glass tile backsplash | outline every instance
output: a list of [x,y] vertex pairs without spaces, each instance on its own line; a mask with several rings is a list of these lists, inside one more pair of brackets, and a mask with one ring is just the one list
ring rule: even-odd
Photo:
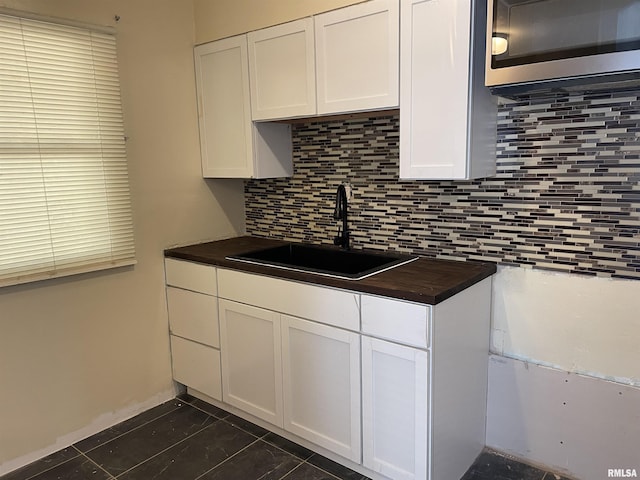
[[488,260],[502,264],[592,275],[640,279],[640,90],[608,92],[532,96],[516,101],[503,100],[499,109],[496,177],[470,181],[402,181],[398,180],[399,122],[397,115],[293,124],[294,175],[290,178],[246,181],[245,190],[247,233],[256,236],[331,244],[339,223],[332,219],[337,184],[347,179],[354,187],[349,213],[352,241],[355,248],[391,249],[439,258]]

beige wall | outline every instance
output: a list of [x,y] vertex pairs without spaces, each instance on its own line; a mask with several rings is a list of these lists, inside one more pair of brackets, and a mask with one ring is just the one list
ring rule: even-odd
[[[1,474],[150,406],[174,395],[171,378],[163,274],[163,249],[170,246],[236,235],[244,230],[242,183],[233,181],[203,181],[200,170],[192,50],[194,39],[192,2],[181,0],[91,0],[0,0],[0,7],[25,10],[102,25],[115,26],[117,36],[133,205],[138,263],[136,267],[0,289],[0,470]],[[114,14],[122,18],[116,26]]]
[[364,0],[194,0],[195,12],[196,43],[202,43],[289,21],[353,4],[358,3]]

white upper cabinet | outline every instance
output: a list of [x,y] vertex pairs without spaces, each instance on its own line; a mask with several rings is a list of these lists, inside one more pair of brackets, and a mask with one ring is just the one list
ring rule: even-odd
[[310,17],[248,33],[248,45],[252,116],[253,120],[297,117],[315,115],[316,111],[315,62],[314,52],[313,19]]
[[496,103],[484,85],[484,56],[486,13],[486,2],[479,0],[401,0],[401,53],[400,72],[401,84],[400,107],[400,179],[466,179],[490,176],[495,173]]
[[201,149],[204,176],[251,176],[252,133],[250,119],[250,104],[244,100],[249,98],[249,91],[246,36],[239,36],[195,47],[195,62]]
[[249,63],[252,119],[259,121],[397,108],[399,103],[399,0],[372,0],[315,16],[248,33]]
[[254,125],[251,120],[251,114],[247,41],[246,34],[196,46],[194,51],[202,165],[203,177],[232,178],[263,178],[292,176],[291,138],[289,125],[281,124]]
[[371,110],[398,107],[399,23],[399,8],[397,0],[373,0],[315,16],[317,107],[318,114],[340,113],[363,110]]

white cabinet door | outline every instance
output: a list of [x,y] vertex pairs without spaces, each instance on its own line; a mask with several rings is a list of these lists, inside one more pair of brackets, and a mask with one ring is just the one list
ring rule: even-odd
[[359,334],[283,315],[283,377],[285,397],[284,428],[295,434],[357,463],[361,462],[360,417],[360,351]]
[[[401,49],[400,72],[401,84],[400,107],[400,178],[431,179],[465,179],[492,175],[495,171],[495,151],[490,144],[495,136],[496,108],[488,89],[484,87],[482,59],[484,55],[483,37],[476,32],[476,38],[471,39],[471,0],[401,0]],[[480,18],[476,18],[477,25],[483,30]]]
[[272,424],[282,427],[282,375],[280,319],[278,314],[267,310],[221,299],[219,305],[223,394],[223,401]]
[[247,42],[246,34],[196,46],[194,50],[202,167],[204,178],[266,178],[292,176],[291,136],[289,125],[281,124],[254,125],[251,116]]
[[363,450],[363,466],[395,480],[422,480],[427,478],[428,462],[428,352],[364,336],[362,340]]
[[313,21],[310,17],[248,33],[249,64],[252,113],[253,120],[264,120],[316,115],[315,94],[315,62],[313,28]]
[[340,113],[361,110],[371,110],[398,107],[399,60],[399,9],[397,0],[373,0],[315,16],[317,107],[319,114]]
[[246,34],[196,46],[194,50],[202,164],[204,177],[233,177],[248,178],[253,176],[253,136],[251,120],[248,66]]
[[401,18],[401,120],[401,156],[400,177],[405,178],[464,178],[466,174],[467,144],[467,112],[469,88],[470,0],[450,0],[442,2],[427,0],[403,0]]

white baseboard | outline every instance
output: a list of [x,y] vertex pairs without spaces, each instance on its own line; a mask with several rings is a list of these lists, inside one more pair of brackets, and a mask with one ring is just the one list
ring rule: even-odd
[[492,354],[489,363],[488,406],[486,446],[567,474],[581,480],[603,480],[609,478],[609,469],[634,469],[640,476],[640,388],[593,377],[585,376]]
[[57,438],[55,443],[44,448],[27,454],[11,460],[0,465],[0,476],[8,473],[65,448],[108,428],[169,400],[176,396],[176,389],[173,388],[157,394],[143,402],[128,406],[120,410],[103,414],[98,417],[88,425],[78,430]]

